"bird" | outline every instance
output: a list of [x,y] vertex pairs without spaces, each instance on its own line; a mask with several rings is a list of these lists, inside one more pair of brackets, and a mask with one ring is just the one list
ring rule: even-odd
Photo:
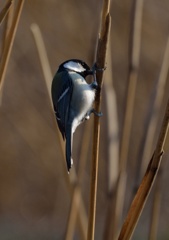
[[[96,63],[91,69],[84,61],[77,59],[71,59],[62,63],[59,67],[53,79],[51,89],[51,93],[53,105],[54,110],[58,126],[64,140],[66,140],[65,148],[65,152],[68,174],[73,164],[72,154],[73,136],[76,129],[84,120],[89,120],[91,113],[101,116],[102,114],[95,111],[93,107],[93,103],[95,99],[96,90],[98,86],[96,79]],[[92,83],[88,84],[85,79],[89,75],[93,75],[94,79]]]

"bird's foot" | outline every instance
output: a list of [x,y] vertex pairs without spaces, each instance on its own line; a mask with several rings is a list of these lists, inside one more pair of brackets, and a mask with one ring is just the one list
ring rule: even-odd
[[105,71],[107,67],[106,66],[102,68],[99,68],[95,62],[92,68],[93,73],[94,75],[97,71],[101,71],[101,72]]
[[89,119],[91,114],[93,113],[95,115],[99,117],[103,116],[103,113],[102,112],[98,112],[94,109],[91,109],[87,114],[85,118],[85,120],[88,120]]
[[93,109],[92,112],[93,114],[99,117],[102,117],[103,115],[103,113],[101,112],[97,112],[97,111]]
[[96,78],[96,72],[99,71],[103,72],[106,68],[107,67],[102,68],[98,68],[96,63],[95,62],[91,70],[92,74],[93,74],[94,80],[91,84],[91,86],[93,89],[97,89],[98,88],[98,84]]

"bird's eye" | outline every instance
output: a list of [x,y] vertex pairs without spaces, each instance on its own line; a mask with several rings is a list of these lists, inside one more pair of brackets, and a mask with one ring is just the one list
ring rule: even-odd
[[85,68],[85,64],[83,62],[82,64],[78,64]]

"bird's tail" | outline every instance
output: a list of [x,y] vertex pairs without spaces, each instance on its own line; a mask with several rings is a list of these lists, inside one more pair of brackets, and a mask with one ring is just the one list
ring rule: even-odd
[[69,173],[71,167],[73,164],[73,159],[71,158],[72,152],[73,139],[72,126],[70,125],[68,125],[66,131],[66,155],[67,169]]

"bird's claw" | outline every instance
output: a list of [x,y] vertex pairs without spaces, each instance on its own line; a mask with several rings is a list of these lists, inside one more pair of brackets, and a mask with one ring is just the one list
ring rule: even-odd
[[103,116],[103,113],[102,112],[98,112],[94,109],[92,109],[86,114],[85,119],[86,120],[88,120],[89,119],[91,114],[93,113],[94,115],[99,117]]
[[93,109],[93,113],[95,116],[102,117],[103,115],[103,113],[101,112],[97,112],[97,111]]
[[101,72],[105,71],[107,67],[106,66],[102,68],[97,67],[97,64],[95,62],[92,68],[93,73],[95,73],[97,71],[101,71]]

